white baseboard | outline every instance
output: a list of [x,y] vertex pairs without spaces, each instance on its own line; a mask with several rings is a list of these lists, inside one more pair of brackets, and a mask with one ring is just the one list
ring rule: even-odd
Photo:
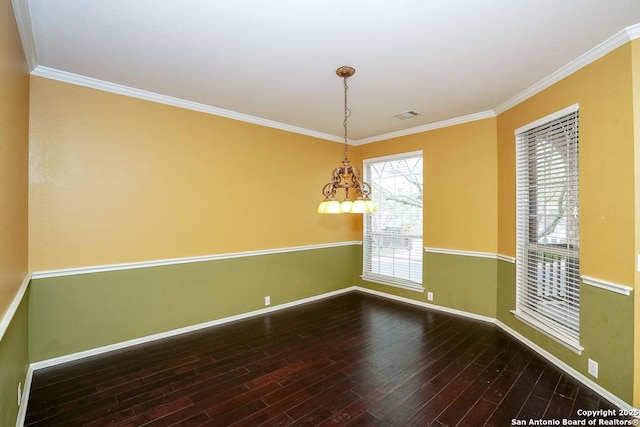
[[618,397],[582,374],[561,360],[495,318],[449,308],[373,290],[358,286],[352,286],[343,289],[279,305],[177,329],[75,353],[41,361],[30,364],[25,381],[25,388],[16,426],[22,427],[25,419],[32,379],[34,371],[48,367],[93,356],[143,343],[149,342],[239,320],[245,319],[296,306],[338,295],[354,291],[370,294],[405,303],[485,322],[492,323],[527,346],[550,362],[612,403],[622,409],[633,410],[633,406]]
[[33,376],[33,373],[37,370],[62,364],[68,362],[82,359],[116,350],[122,349],[136,345],[182,334],[206,328],[252,317],[300,305],[349,292],[356,291],[356,286],[346,288],[291,302],[224,318],[147,336],[121,342],[71,354],[32,363],[29,366],[25,380],[22,400],[16,423],[16,427],[23,427],[25,422],[26,414]]
[[636,413],[639,412],[633,406],[618,397],[590,379],[541,347],[531,341],[502,322],[494,318],[440,306],[389,294],[360,287],[353,287],[358,291],[372,294],[398,301],[469,318],[495,324],[498,327],[531,349],[566,373],[593,390],[601,396],[620,408]]
[[58,365],[68,362],[106,353],[111,351],[118,350],[133,346],[183,334],[218,325],[249,318],[292,307],[353,291],[355,287],[350,287],[287,303],[248,312],[202,323],[133,339],[91,349],[32,363],[30,366],[35,370]]
[[620,408],[633,411],[633,406],[624,401],[587,377],[544,349],[528,339],[499,320],[495,320],[495,324],[501,329],[511,335],[518,340],[578,381],[582,383],[593,390],[601,396]]
[[23,427],[25,422],[28,405],[33,375],[34,370],[32,366],[29,366],[26,375],[24,383],[24,387],[22,391],[22,396],[17,418],[16,423],[16,427]]
[[494,323],[495,319],[491,317],[481,315],[441,306],[420,301],[390,294],[362,287],[356,286],[355,285],[354,290],[375,295],[394,300],[422,307],[448,313],[490,323]]

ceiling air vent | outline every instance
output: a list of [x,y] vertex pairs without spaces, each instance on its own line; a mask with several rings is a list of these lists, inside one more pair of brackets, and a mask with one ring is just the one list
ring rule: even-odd
[[410,110],[412,111],[408,111],[396,114],[393,116],[399,119],[406,119],[414,117],[420,115],[420,113]]

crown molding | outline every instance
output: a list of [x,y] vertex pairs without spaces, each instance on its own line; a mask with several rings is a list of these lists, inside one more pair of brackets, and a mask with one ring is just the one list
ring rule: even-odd
[[626,32],[629,39],[629,41],[636,40],[634,39],[640,38],[640,23],[630,26],[625,28],[623,31]]
[[[205,113],[299,134],[340,143],[344,142],[343,137],[328,134],[308,129],[224,109],[169,96],[84,76],[43,66],[35,66],[30,74],[41,77],[122,95]],[[355,146],[388,139],[437,129],[488,118],[496,116],[493,111],[489,110],[484,112],[477,113],[385,134],[357,140],[348,140],[349,145]]]
[[12,4],[14,12],[17,27],[21,41],[24,54],[30,71],[32,71],[38,66],[37,52],[29,7],[27,0],[12,0]]
[[361,139],[353,141],[353,145],[361,145],[419,133],[438,129],[493,117],[496,116],[495,112],[491,110],[486,111],[459,117],[415,127]]
[[308,129],[224,109],[165,95],[84,76],[43,66],[37,66],[32,71],[33,75],[91,88],[131,97],[164,104],[214,115],[290,132],[336,142],[344,142],[340,137]]
[[[345,142],[342,137],[232,111],[186,100],[130,87],[50,68],[39,65],[37,51],[28,0],[12,0],[15,17],[26,60],[32,74],[38,76],[150,101],[174,106],[281,130],[313,137],[334,142]],[[438,129],[488,118],[495,117],[547,88],[626,43],[640,37],[640,23],[625,28],[587,52],[542,80],[493,109],[411,128],[360,139],[347,141],[349,145],[361,145]]]
[[504,112],[556,83],[574,73],[589,64],[604,56],[619,47],[630,41],[640,37],[640,23],[627,27],[577,58],[571,62],[550,75],[494,109],[495,114],[498,115]]

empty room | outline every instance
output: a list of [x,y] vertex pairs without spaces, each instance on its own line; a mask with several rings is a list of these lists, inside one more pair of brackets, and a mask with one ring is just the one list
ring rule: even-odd
[[629,0],[455,1],[173,1],[0,0],[0,426],[226,426],[323,425],[376,426],[635,425],[640,421],[640,241],[640,2]]

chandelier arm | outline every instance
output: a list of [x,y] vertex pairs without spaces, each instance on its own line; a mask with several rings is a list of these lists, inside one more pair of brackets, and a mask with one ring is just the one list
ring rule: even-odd
[[350,166],[350,173],[358,180],[360,180],[360,170],[355,166]]
[[357,189],[358,194],[362,193],[361,192],[360,188],[361,188],[363,184],[367,184],[362,181],[360,177],[360,173],[359,169],[355,166],[351,166],[350,170],[351,178],[352,181]]
[[337,189],[336,188],[333,182],[330,182],[325,185],[322,190],[322,193],[325,197],[325,199],[328,199],[332,197],[335,197]]
[[351,169],[350,172],[350,179],[351,177],[352,186],[356,188],[360,186],[360,180],[356,170]]
[[368,198],[371,193],[371,186],[367,183],[363,181],[361,184],[362,184],[361,192],[365,198]]

